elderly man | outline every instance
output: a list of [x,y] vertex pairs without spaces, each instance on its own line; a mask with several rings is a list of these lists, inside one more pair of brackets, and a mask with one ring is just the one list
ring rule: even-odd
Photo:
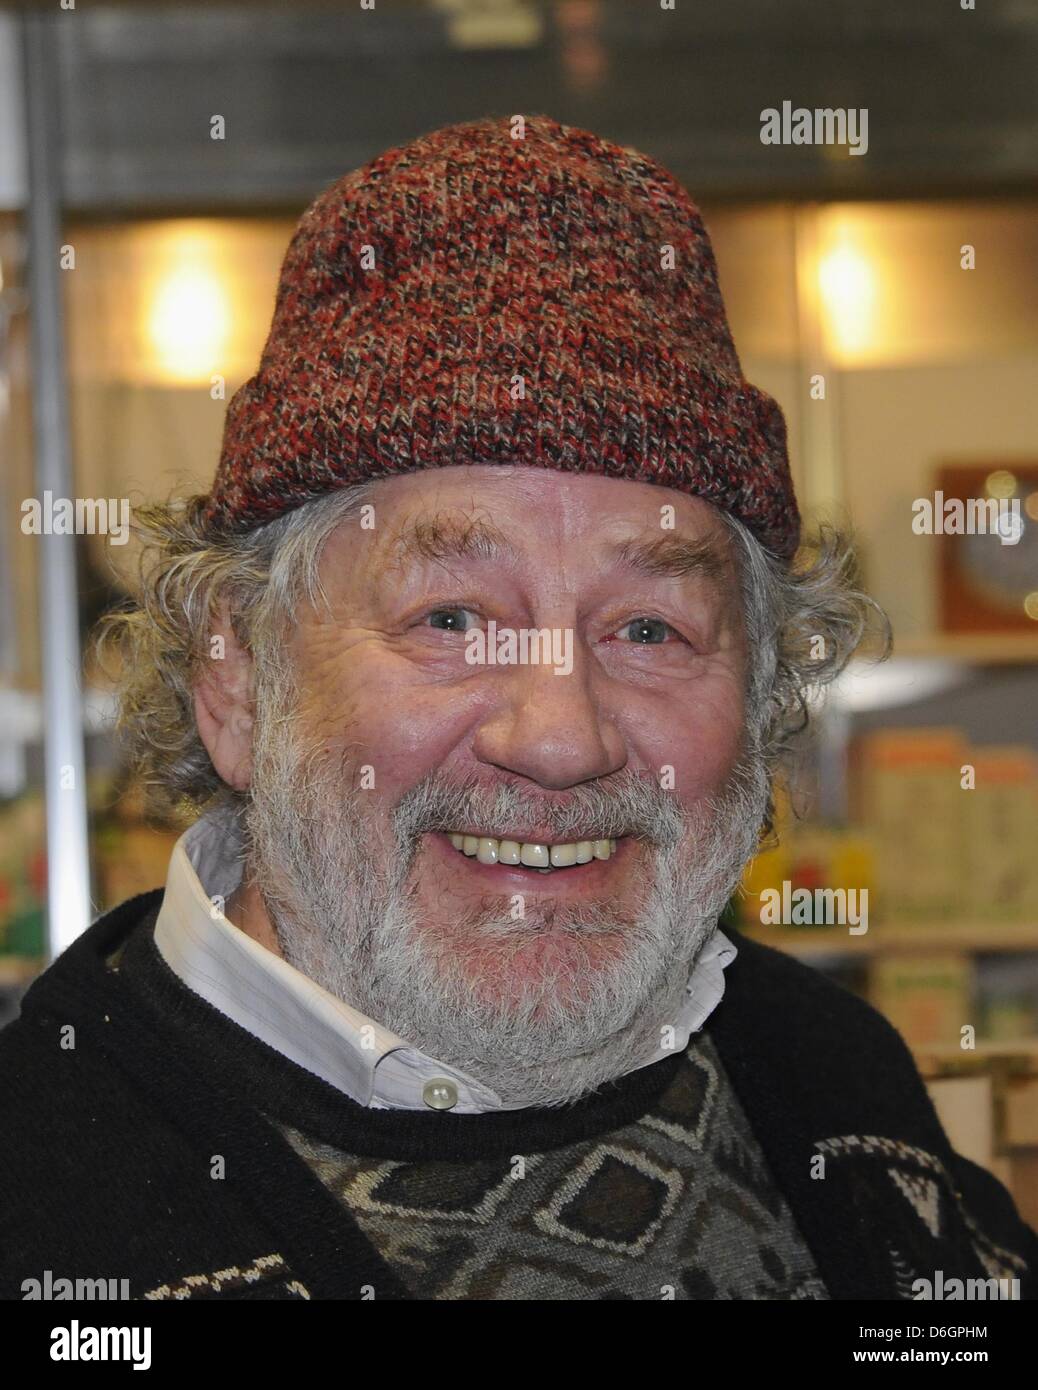
[[43,1272],[126,1279],[132,1298],[561,1299],[912,1299],[926,1279],[998,1279],[1029,1292],[1037,1243],[996,1180],[951,1151],[903,1042],[874,1011],[806,968],[717,926],[770,814],[771,774],[808,691],[838,672],[861,637],[866,600],[846,588],[847,548],[831,536],[808,567],[792,563],[800,535],[780,409],[741,376],[701,215],[675,180],[649,159],[543,117],[457,125],[388,153],[327,189],[303,215],[284,262],[270,335],[257,373],[233,398],[212,493],[140,515],[147,545],[137,601],[107,629],[121,656],[122,717],[148,784],[169,803],[204,812],[176,846],[166,885],[105,915],[39,979],[2,1041],[2,1274],[8,1297]]

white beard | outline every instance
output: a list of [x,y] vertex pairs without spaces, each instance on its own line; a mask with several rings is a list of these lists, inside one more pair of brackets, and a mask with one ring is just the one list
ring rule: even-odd
[[[505,1106],[566,1104],[645,1063],[684,1002],[689,975],[755,847],[767,800],[768,778],[760,758],[743,758],[714,802],[686,813],[654,782],[623,772],[605,784],[572,788],[565,809],[504,784],[493,792],[430,775],[404,796],[394,811],[391,843],[346,772],[303,744],[288,700],[274,692],[270,701],[279,707],[257,721],[251,790],[243,817],[250,877],[262,896],[285,958],[310,979],[430,1056],[462,1071],[494,1091]],[[592,825],[603,835],[638,834],[646,885],[639,911],[622,916],[609,901],[573,906],[548,898],[531,898],[523,921],[513,921],[504,892],[499,907],[481,906],[437,933],[419,929],[409,875],[419,853],[422,831],[504,823],[510,812],[553,829],[558,840],[584,838],[567,832]],[[507,963],[548,926],[566,934],[565,977],[545,972],[509,988],[506,998],[476,991],[471,956],[478,951],[485,965],[491,942],[495,967],[508,982]],[[583,943],[609,932],[623,935],[619,951],[584,960]]]

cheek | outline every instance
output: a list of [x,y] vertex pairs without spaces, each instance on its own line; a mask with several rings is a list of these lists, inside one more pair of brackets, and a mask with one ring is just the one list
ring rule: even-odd
[[[659,774],[663,785],[671,788],[683,804],[690,805],[718,791],[724,784],[743,750],[745,709],[741,683],[725,679],[700,686],[693,698],[668,702],[660,708],[647,712],[631,735],[631,743],[638,749],[639,760]],[[674,769],[668,777],[667,768]]]
[[431,771],[442,766],[463,735],[472,717],[469,702],[456,688],[417,686],[407,680],[399,662],[383,650],[363,646],[312,665],[301,713],[312,738],[353,772],[369,766],[374,772],[374,790],[388,793],[391,801]]

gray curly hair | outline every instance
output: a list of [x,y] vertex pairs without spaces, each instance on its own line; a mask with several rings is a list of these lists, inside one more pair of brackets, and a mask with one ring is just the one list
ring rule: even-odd
[[[319,564],[326,539],[341,522],[354,517],[369,498],[371,483],[362,483],[317,497],[269,523],[239,535],[215,535],[201,522],[203,497],[137,509],[134,529],[142,543],[129,601],[100,621],[94,649],[118,691],[117,728],[127,746],[131,764],[153,810],[185,820],[218,802],[238,803],[242,797],[221,781],[194,723],[193,687],[210,654],[210,631],[219,605],[226,601],[234,634],[252,652],[259,681],[267,690],[293,677],[284,660],[284,638],[301,601],[320,602]],[[853,546],[847,534],[826,526],[793,566],[779,561],[735,517],[722,513],[736,550],[741,575],[744,621],[751,656],[747,681],[747,735],[752,750],[764,760],[772,780],[809,717],[809,702],[838,676],[862,642],[874,618],[880,622],[884,656],[890,646],[889,627],[878,605],[856,587]],[[773,804],[769,801],[764,829],[770,829]]]

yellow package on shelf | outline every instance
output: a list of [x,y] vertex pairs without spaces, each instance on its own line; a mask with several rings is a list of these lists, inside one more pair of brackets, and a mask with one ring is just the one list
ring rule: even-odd
[[961,733],[953,727],[884,730],[864,738],[859,751],[858,770],[862,816],[876,842],[877,914],[885,919],[924,920],[961,916],[967,888],[968,866],[966,859],[966,791],[962,788],[963,767],[970,762],[970,748]]
[[1038,895],[1034,872],[1038,857],[1035,846],[1036,810],[1038,806],[1038,759],[1028,747],[996,746],[973,748],[970,759],[974,769],[974,787],[965,797],[968,868],[968,901],[971,913],[978,921],[1033,920],[1038,916]]

